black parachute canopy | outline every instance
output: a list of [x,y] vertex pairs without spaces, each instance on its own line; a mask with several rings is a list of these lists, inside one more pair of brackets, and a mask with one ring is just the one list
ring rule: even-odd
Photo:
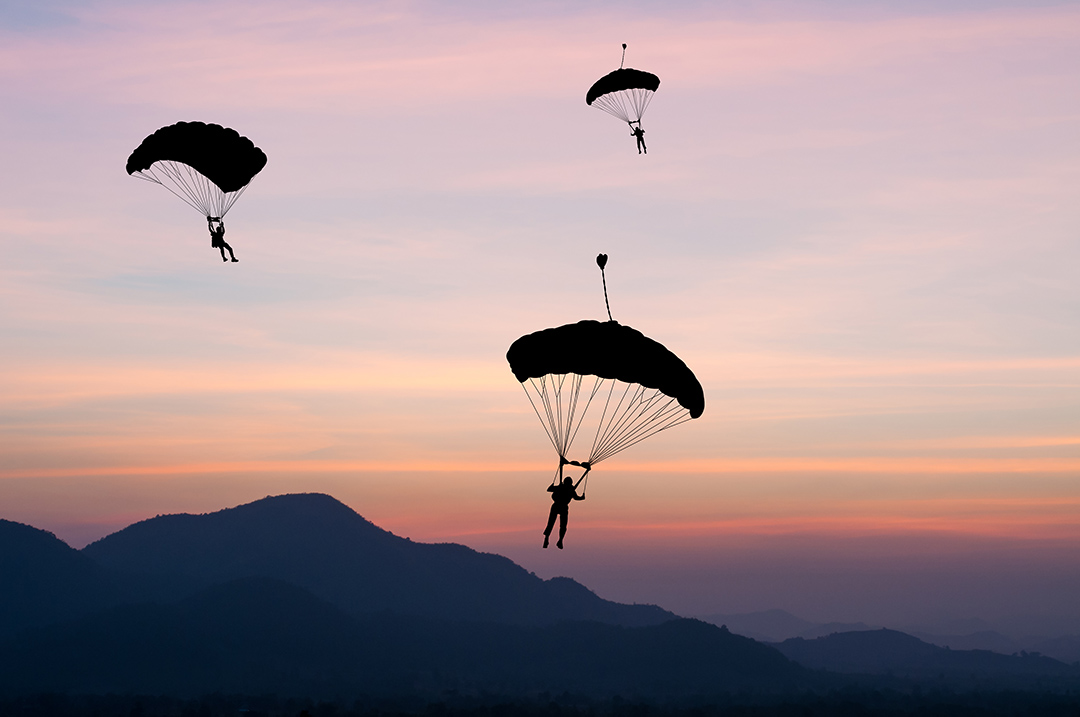
[[592,105],[595,100],[603,95],[624,90],[635,89],[642,89],[656,92],[661,80],[654,74],[630,68],[621,68],[606,75],[593,84],[587,94],[586,101],[588,105]]
[[696,418],[703,414],[705,400],[703,390],[698,380],[684,362],[661,344],[645,336],[637,330],[614,321],[604,322],[586,320],[577,323],[544,330],[523,336],[512,344],[506,356],[515,377],[521,382],[549,374],[572,374],[592,375],[656,389],[675,399]]
[[173,161],[188,165],[211,181],[226,193],[239,191],[267,164],[267,156],[249,139],[242,136],[235,130],[218,125],[199,122],[180,122],[158,130],[146,138],[129,156],[126,167],[128,174],[145,171],[158,161]]

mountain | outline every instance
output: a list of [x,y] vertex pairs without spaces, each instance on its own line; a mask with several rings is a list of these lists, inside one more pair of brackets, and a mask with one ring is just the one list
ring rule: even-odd
[[[927,643],[956,650],[985,650],[1007,655],[1017,653],[1025,649],[1025,645],[996,631],[988,630],[962,635],[941,635],[905,630],[903,631]],[[1050,654],[1054,659],[1059,659],[1056,655]]]
[[270,497],[234,508],[201,515],[167,515],[141,521],[85,547],[81,553],[105,568],[174,582],[178,597],[220,583],[248,577],[270,577],[300,586],[354,616],[383,611],[433,618],[541,625],[567,620],[589,620],[625,626],[655,625],[677,617],[653,605],[623,605],[602,599],[570,578],[541,579],[502,556],[477,552],[462,545],[417,543],[382,530],[330,496],[319,494],[295,494]]
[[437,620],[384,613],[355,618],[293,584],[266,578],[250,578],[213,586],[176,603],[121,606],[67,622],[30,630],[0,643],[0,695],[52,692],[88,694],[125,693],[192,696],[216,692],[290,695],[329,698],[345,694],[437,696],[448,690],[514,695],[569,692],[595,696],[677,696],[751,690],[790,690],[805,682],[805,672],[770,647],[696,620],[677,619],[661,625],[629,628],[592,622],[567,622],[544,627]]
[[1080,635],[1067,635],[1049,639],[1038,642],[1033,645],[1032,652],[1040,653],[1069,664],[1080,664]]
[[[1080,661],[1080,634],[1060,634],[1053,638],[1023,633],[1016,635],[1005,634],[992,623],[978,618],[944,619],[934,623],[901,627],[899,631],[930,644],[953,650],[983,650],[1011,656],[1023,652],[1044,655],[1068,664]],[[724,625],[735,633],[768,643],[777,643],[796,637],[810,639],[846,632],[880,630],[881,626],[871,626],[861,622],[851,623],[813,623],[778,609],[746,613],[701,615],[699,619],[718,625]],[[1045,621],[1028,616],[1004,621],[1003,629],[1022,627],[1028,629],[1037,628],[1047,631],[1071,626],[1069,618],[1057,616]]]
[[807,639],[813,639],[826,636],[837,633],[868,631],[881,629],[869,626],[861,622],[852,623],[831,622],[813,626],[802,631],[798,636]]
[[834,622],[821,624],[809,622],[780,609],[737,614],[715,614],[700,616],[701,620],[717,625],[726,626],[734,632],[764,642],[779,642],[794,637],[801,637],[810,639],[838,632],[844,632],[877,629],[862,623],[844,623]]
[[842,673],[885,675],[967,688],[1048,687],[1080,687],[1080,668],[1038,654],[1004,655],[982,650],[952,650],[927,643],[904,633],[886,629],[838,633],[814,639],[791,638],[774,646],[788,658],[807,668]]
[[121,601],[125,591],[118,577],[70,547],[51,533],[11,521],[0,519],[0,636],[8,635],[22,629],[82,615]]
[[783,610],[773,608],[772,610],[735,614],[713,614],[700,616],[699,619],[719,626],[726,625],[732,632],[766,642],[778,642],[790,637],[799,636],[803,632],[816,626],[815,624],[797,617]]

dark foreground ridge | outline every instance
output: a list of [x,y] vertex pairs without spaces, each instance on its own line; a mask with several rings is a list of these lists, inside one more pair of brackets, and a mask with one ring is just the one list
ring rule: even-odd
[[[415,543],[382,530],[328,495],[284,495],[205,515],[170,515],[142,521],[77,552],[48,532],[2,520],[0,528],[0,714],[63,715],[63,710],[32,707],[42,695],[68,695],[70,715],[108,695],[159,695],[161,705],[213,695],[271,695],[279,715],[305,700],[327,700],[341,715],[348,705],[365,704],[369,714],[439,710],[446,714],[662,714],[660,706],[737,704],[757,710],[738,714],[834,714],[840,711],[783,712],[789,707],[855,690],[863,699],[890,689],[901,702],[929,689],[946,696],[963,689],[970,695],[1016,689],[1080,701],[1080,667],[1036,656],[1009,656],[938,648],[901,633],[876,631],[784,642],[779,649],[701,621],[681,619],[655,606],[622,605],[601,599],[579,583],[565,578],[544,581],[501,556],[478,553],[461,545]],[[646,706],[636,713],[622,699]]]
[[657,626],[629,628],[593,622],[567,622],[544,627],[442,621],[384,613],[355,619],[298,587],[266,578],[252,578],[215,586],[172,605],[148,604],[120,607],[69,622],[29,631],[4,644],[0,661],[0,693],[146,693],[192,697],[217,691],[331,698],[340,695],[424,695],[433,699],[449,690],[516,695],[568,691],[596,696],[641,695],[671,698],[686,694],[713,694],[731,690],[795,688],[803,671],[771,648],[696,620],[674,620]]
[[690,701],[682,705],[617,697],[602,701],[563,692],[510,699],[487,695],[449,694],[435,702],[406,698],[388,700],[368,697],[355,700],[320,701],[308,698],[286,698],[270,695],[213,694],[191,699],[163,696],[133,695],[76,695],[44,694],[5,700],[0,697],[0,714],[10,717],[90,717],[137,715],[141,717],[237,717],[510,717],[984,717],[1076,717],[1078,698],[1069,695],[1023,692],[965,693],[895,691],[891,689],[847,689],[824,692],[771,696],[741,694],[722,696],[708,702]]

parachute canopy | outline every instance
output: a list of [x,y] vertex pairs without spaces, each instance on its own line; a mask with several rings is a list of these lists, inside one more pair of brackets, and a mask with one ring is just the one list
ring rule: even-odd
[[129,156],[126,167],[128,174],[163,185],[205,216],[223,217],[255,175],[261,171],[267,162],[267,156],[251,141],[234,130],[217,125],[198,122],[180,122],[158,130],[146,138]]
[[599,79],[589,90],[586,97],[587,104],[598,108],[628,123],[639,123],[654,93],[658,88],[660,81],[656,75],[631,68],[620,68]]
[[[587,320],[526,335],[514,342],[507,353],[507,359],[515,376],[522,384],[560,457],[565,457],[595,398],[604,403],[599,418],[588,462],[594,464],[658,432],[700,416],[704,410],[704,395],[700,383],[684,362],[662,345],[632,328],[613,321],[605,322]],[[583,399],[585,405],[579,409],[579,399]]]

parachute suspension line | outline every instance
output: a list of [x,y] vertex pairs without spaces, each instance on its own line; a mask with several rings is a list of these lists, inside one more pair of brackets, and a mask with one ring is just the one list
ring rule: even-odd
[[614,407],[610,406],[614,388],[614,381],[609,392],[591,453],[590,463],[595,464],[661,431],[690,420],[689,412],[670,397],[655,389],[646,397],[647,388],[641,386],[630,393],[632,385],[628,383]]
[[[568,404],[568,409],[566,427],[566,438],[564,451],[568,451],[580,427],[580,419],[575,425],[574,416],[581,390],[581,385],[584,377],[580,374],[570,374],[573,376],[572,381],[573,392]],[[581,415],[583,416],[587,406],[586,406]]]
[[615,381],[612,379],[608,394],[605,400],[604,409],[597,427],[596,435],[594,437],[593,446],[590,450],[589,463],[594,464],[597,452],[595,448],[599,444],[601,432],[605,424],[605,420],[607,417],[613,391],[615,387]]
[[[583,407],[578,411],[578,403],[582,393],[583,374],[563,374],[561,375],[549,375],[528,379],[538,400],[534,400],[532,394],[523,382],[523,387],[534,411],[541,423],[550,442],[561,458],[566,456],[570,449],[582,424],[582,420],[603,383],[604,379],[597,377],[592,388],[585,391],[588,395]],[[567,387],[567,396],[563,396],[563,387]]]
[[566,374],[556,376],[554,375],[546,376],[540,377],[540,383],[541,389],[538,393],[545,407],[546,427],[549,431],[553,445],[561,457],[565,456],[567,448],[567,439],[563,424],[562,397],[562,387],[565,382]]
[[[558,432],[558,422],[555,416],[555,410],[552,405],[552,396],[548,389],[549,377],[545,376],[540,378],[540,386],[542,390],[540,397],[544,405],[547,424],[550,431],[554,446],[557,452],[562,456],[561,437]],[[554,383],[555,379],[553,375],[550,380],[554,392]]]
[[[624,423],[630,426],[629,430],[619,433],[599,451],[600,455],[598,460],[602,460],[662,431],[690,420],[689,412],[676,403],[674,399],[670,399],[658,406],[653,406],[659,396],[654,395],[648,399],[630,420]],[[651,414],[645,415],[651,410]]]
[[593,101],[593,105],[614,116],[630,124],[637,123],[640,127],[640,122],[652,98],[653,92],[649,90],[640,88],[633,88],[610,93],[602,96]]
[[555,414],[557,421],[554,428],[556,434],[559,440],[559,451],[561,456],[565,454],[565,436],[563,422],[563,415],[562,388],[566,378],[566,374],[558,375],[558,382],[552,381],[552,387],[554,388],[555,408]]
[[151,168],[138,172],[134,176],[159,184],[193,208],[205,216],[223,217],[243,193],[249,184],[234,192],[223,192],[207,178],[189,166],[181,163],[166,160],[154,163]]
[[[173,194],[197,211],[202,212],[202,209],[196,204],[194,199],[185,194],[181,194],[169,184],[165,183],[150,170],[146,171],[138,172],[136,176],[158,184],[164,187]],[[177,180],[170,178],[174,182]]]
[[602,455],[605,447],[613,433],[616,431],[621,420],[616,419],[621,416],[620,411],[632,384],[627,384],[617,404],[611,411],[610,418],[607,413],[615,386],[615,382],[613,380],[605,408],[605,414],[597,428],[597,434],[590,454],[590,464],[595,460],[602,460]]
[[[591,405],[593,399],[596,395],[602,385],[604,378],[597,377],[593,387],[585,404],[581,412],[579,420],[567,442],[567,451],[572,444],[583,422],[584,417]],[[577,376],[579,385],[584,376],[575,374]],[[575,405],[579,396],[575,395],[574,401]]]
[[232,207],[235,203],[251,184],[247,184],[242,187],[236,192],[225,194],[224,196],[226,200],[220,212],[220,213],[215,216],[223,217]]
[[[549,439],[555,449],[558,450],[558,446],[549,429],[548,428],[548,424],[540,414],[527,387],[522,382],[522,386],[529,400]],[[542,395],[541,391],[537,389],[535,384],[534,379],[530,379],[530,383],[537,392],[538,395]]]
[[623,69],[625,62],[625,55],[627,47],[627,43],[622,43],[622,60],[620,64],[620,69]]

